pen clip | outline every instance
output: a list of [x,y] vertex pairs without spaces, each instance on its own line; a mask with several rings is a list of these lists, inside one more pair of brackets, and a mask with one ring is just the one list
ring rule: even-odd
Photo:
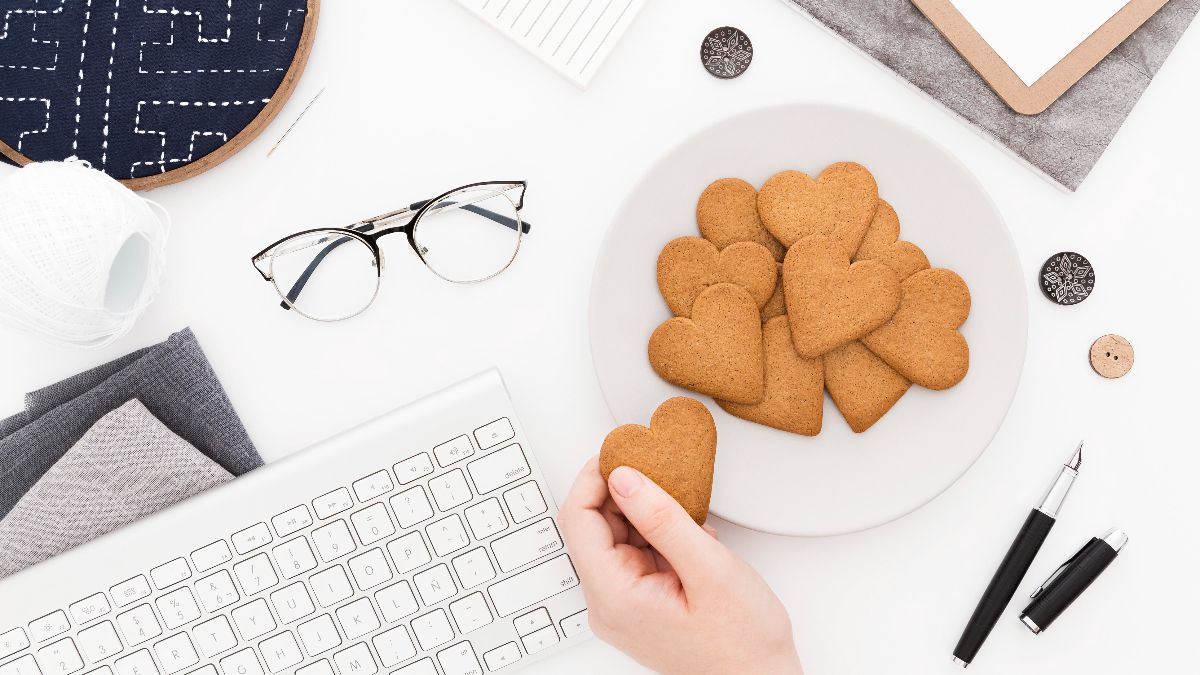
[[1073,564],[1076,559],[1080,556],[1090,543],[1090,541],[1056,569],[1052,573],[1038,588],[1036,588],[1030,596],[1031,599],[1035,599],[1044,592],[1046,588],[1050,586],[1065,570]]

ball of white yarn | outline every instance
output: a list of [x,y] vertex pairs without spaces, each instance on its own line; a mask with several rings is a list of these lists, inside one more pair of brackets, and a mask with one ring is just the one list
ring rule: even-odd
[[0,322],[68,346],[103,347],[127,333],[157,292],[164,263],[168,221],[165,213],[160,217],[152,207],[158,207],[84,162],[72,159],[65,162],[43,162],[28,165],[0,181]]

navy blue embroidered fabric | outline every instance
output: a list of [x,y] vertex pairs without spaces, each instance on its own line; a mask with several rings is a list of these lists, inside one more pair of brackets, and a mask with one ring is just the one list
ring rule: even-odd
[[140,178],[177,169],[210,154],[250,124],[274,95],[295,56],[307,16],[308,0],[0,0],[0,141],[31,160],[59,160],[75,155],[118,179]]

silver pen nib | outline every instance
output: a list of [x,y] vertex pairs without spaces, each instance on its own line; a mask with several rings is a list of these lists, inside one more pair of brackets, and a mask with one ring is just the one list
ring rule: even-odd
[[1069,468],[1078,471],[1081,465],[1082,457],[1083,441],[1080,442],[1069,461],[1064,465]]

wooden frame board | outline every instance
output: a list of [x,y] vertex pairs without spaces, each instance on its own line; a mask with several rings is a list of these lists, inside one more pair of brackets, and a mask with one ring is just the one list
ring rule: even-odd
[[1032,85],[1027,85],[953,5],[953,0],[911,0],[914,4],[947,39],[960,54],[1013,110],[1021,114],[1034,115],[1044,111],[1164,5],[1169,0],[1131,0]]

